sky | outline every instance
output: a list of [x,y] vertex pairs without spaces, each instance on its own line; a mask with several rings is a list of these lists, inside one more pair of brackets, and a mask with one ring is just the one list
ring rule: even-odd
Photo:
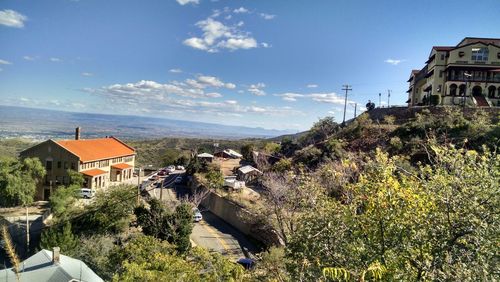
[[[422,69],[433,45],[455,45],[465,37],[500,37],[500,0],[471,1],[413,0],[176,0],[0,0],[0,104],[80,112],[134,115],[298,131],[307,129],[320,118],[333,115],[338,123],[343,120],[344,98],[343,85],[349,85],[353,90],[348,92],[346,118],[353,118],[356,103],[357,114],[364,110],[364,106],[370,98],[379,107],[379,92],[383,105],[404,105],[407,98],[407,80],[412,69]],[[479,14],[470,15],[471,9],[479,9]]]

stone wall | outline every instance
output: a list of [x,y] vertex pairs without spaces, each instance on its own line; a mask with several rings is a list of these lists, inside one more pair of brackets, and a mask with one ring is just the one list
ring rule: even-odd
[[393,115],[396,119],[396,124],[401,124],[406,122],[414,118],[416,113],[418,113],[425,109],[429,110],[433,114],[438,116],[447,113],[444,111],[448,108],[452,108],[462,110],[466,117],[470,117],[478,111],[483,111],[489,114],[493,122],[498,122],[498,116],[500,113],[500,107],[483,108],[465,107],[467,108],[456,107],[438,106],[433,107],[411,107],[413,108],[403,107],[377,108],[371,111],[367,112],[372,120],[377,121],[375,120],[383,121],[384,117],[388,115]]

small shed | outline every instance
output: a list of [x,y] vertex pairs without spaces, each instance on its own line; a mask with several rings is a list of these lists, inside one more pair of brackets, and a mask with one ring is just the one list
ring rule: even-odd
[[200,161],[208,162],[211,163],[213,161],[214,157],[215,156],[207,153],[201,153],[203,154],[198,154],[197,157]]
[[263,174],[261,171],[254,167],[250,165],[246,165],[239,168],[238,167],[237,174],[237,178],[242,181],[246,181],[244,182],[247,183],[253,182],[257,179]]
[[216,153],[213,155],[220,158],[233,159],[241,159],[242,157],[243,156],[239,153],[231,149],[226,149],[224,150]]

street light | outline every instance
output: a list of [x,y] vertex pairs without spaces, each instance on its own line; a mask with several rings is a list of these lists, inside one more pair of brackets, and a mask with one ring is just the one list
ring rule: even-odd
[[472,78],[472,74],[468,72],[464,72],[464,76],[466,77],[466,87],[463,99],[463,107],[465,108],[466,101],[468,88],[470,87],[470,79]]

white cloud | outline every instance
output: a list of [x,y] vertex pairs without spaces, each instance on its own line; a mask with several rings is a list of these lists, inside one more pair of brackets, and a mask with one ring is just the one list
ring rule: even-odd
[[8,61],[0,59],[0,65],[11,65],[12,63]]
[[232,50],[256,48],[257,47],[257,43],[255,39],[250,37],[248,38],[230,38],[226,41],[225,42],[221,42],[221,47],[224,47]]
[[60,62],[63,60],[59,59],[61,58],[51,57],[49,60],[53,62]]
[[239,21],[237,24],[238,27],[240,27],[244,25],[244,22],[243,21]]
[[219,98],[223,96],[219,93],[215,92],[209,92],[211,93],[207,93],[206,96],[212,98]]
[[240,31],[238,24],[233,26],[228,26],[219,21],[213,19],[210,17],[205,20],[199,21],[195,25],[203,31],[202,37],[192,37],[184,40],[183,44],[192,48],[209,52],[217,52],[221,49],[228,49],[232,51],[239,49],[246,49],[255,48],[258,46],[257,41],[246,32]]
[[386,60],[383,62],[390,64],[395,65],[395,66],[401,63],[402,62],[406,61],[405,60],[399,59],[390,59],[390,58]]
[[249,10],[243,7],[240,7],[240,8],[233,10],[233,12],[238,14],[239,13],[248,13],[249,11]]
[[271,20],[275,18],[276,16],[277,15],[262,13],[260,13],[260,15],[263,19],[267,20]]
[[29,56],[25,55],[27,56],[23,56],[23,59],[29,61],[33,61],[37,58]]
[[219,88],[220,87],[224,86],[224,84],[221,80],[216,77],[210,76],[199,76],[198,79],[199,82],[203,84],[208,85]]
[[238,104],[238,101],[234,100],[227,100],[225,101],[227,104],[234,105]]
[[270,48],[271,46],[271,45],[265,42],[262,42],[261,45],[263,48]]
[[266,94],[264,90],[262,89],[266,87],[267,86],[263,83],[256,83],[258,84],[253,84],[246,90],[249,92],[257,96],[265,96]]
[[319,86],[316,84],[309,84],[308,83],[307,88],[316,88]]
[[27,17],[13,10],[1,10],[0,13],[0,25],[4,25],[10,27],[20,28],[24,27],[24,23],[27,19]]
[[297,101],[297,98],[305,97],[304,96],[303,94],[293,93],[284,93],[282,94],[275,94],[275,96],[282,97],[282,99],[289,102],[293,102]]
[[19,99],[24,102],[26,102],[30,101],[28,98],[22,97]]
[[169,72],[172,73],[182,73],[182,70],[177,68],[173,69],[170,69]]
[[199,4],[199,0],[176,0],[180,5],[193,4]]
[[93,73],[86,72],[82,72],[81,75],[84,76],[88,77],[93,76]]
[[[274,96],[276,96],[281,97],[284,101],[293,102],[297,101],[298,98],[310,99],[317,102],[324,103],[343,105],[345,100],[344,101],[345,98],[336,94],[336,93],[332,92],[330,93],[312,93],[306,94],[294,93],[290,93],[274,94]],[[346,102],[350,103],[354,103],[355,102],[349,100]]]

